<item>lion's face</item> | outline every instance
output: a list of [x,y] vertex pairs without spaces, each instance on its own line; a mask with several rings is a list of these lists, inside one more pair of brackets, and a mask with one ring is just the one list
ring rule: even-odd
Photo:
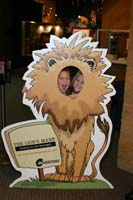
[[[84,121],[88,116],[92,116],[99,115],[104,113],[104,105],[109,101],[112,94],[113,90],[111,83],[114,77],[109,76],[103,74],[105,70],[110,67],[110,64],[105,57],[105,50],[97,49],[95,47],[98,43],[91,42],[91,38],[85,38],[83,39],[79,38],[80,34],[76,33],[67,40],[65,38],[61,39],[51,36],[50,42],[47,50],[34,52],[39,59],[36,63],[35,61],[30,65],[30,69],[26,73],[24,77],[26,84],[30,85],[26,94],[24,94],[24,100],[27,100],[31,102],[31,106],[36,107],[36,110],[42,114],[48,113],[52,115],[54,121],[58,127],[67,130],[68,127],[72,133],[75,127],[80,127]],[[72,99],[65,95],[60,92],[58,85],[58,77],[61,70],[70,66],[72,66],[78,69],[82,72],[84,80],[84,84],[82,89],[75,99]]]

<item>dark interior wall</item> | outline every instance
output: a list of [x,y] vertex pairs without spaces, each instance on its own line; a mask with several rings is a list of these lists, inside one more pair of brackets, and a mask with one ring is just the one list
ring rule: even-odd
[[19,67],[24,67],[28,65],[31,61],[31,58],[29,57],[23,57],[21,53],[22,52],[21,47],[21,40],[22,36],[21,23],[23,21],[34,21],[38,22],[42,21],[42,4],[37,3],[33,0],[24,0],[20,1],[14,0],[15,1],[15,5],[14,10],[15,16],[16,32],[16,36],[15,36],[17,41],[15,46],[16,48],[16,52],[14,58],[14,65],[13,63],[14,68]]
[[14,27],[13,10],[13,6],[14,6],[11,0],[5,0],[0,2],[0,60],[5,59],[10,59],[12,57],[13,53],[14,34],[13,25]]
[[[101,28],[111,30],[109,29],[116,30],[129,30],[130,28],[130,17],[131,1],[133,0],[112,0],[108,1],[104,0],[102,16],[102,19]],[[113,62],[111,67],[108,71],[109,74],[112,75],[116,77],[113,83],[116,91],[116,95],[114,95],[111,99],[111,104],[110,115],[113,125],[113,129],[118,131],[118,129],[120,133],[121,125],[121,123],[123,108],[124,97],[125,79],[127,69],[127,65],[119,64],[115,64]],[[108,48],[107,43],[108,40],[109,42],[109,36],[105,33],[106,34],[102,34],[100,40],[100,45],[104,48]],[[120,42],[121,50],[125,53],[123,49],[122,49],[125,45],[125,41],[123,38]],[[113,145],[114,135],[112,135],[111,144],[111,148],[113,148]],[[118,55],[118,49],[120,49],[117,42],[117,46],[116,50]],[[119,146],[115,146],[116,149]],[[119,137],[118,135],[118,139],[119,141]]]
[[130,14],[131,4],[131,0],[112,0],[108,1],[104,1],[103,9],[102,20],[102,28],[105,29],[120,29],[125,30],[130,28]]
[[42,4],[37,3],[32,0],[27,0],[29,1],[23,0],[24,1],[10,0],[3,0],[5,1],[0,1],[0,25],[1,23],[0,30],[0,60],[10,60],[17,65],[17,64],[21,58],[21,21],[24,20],[28,20],[41,21],[42,17]]
[[41,21],[42,19],[42,4],[38,3],[33,0],[24,0],[20,1],[14,0],[16,5],[17,11],[16,9],[17,14],[21,19],[25,20],[29,21],[27,20]]

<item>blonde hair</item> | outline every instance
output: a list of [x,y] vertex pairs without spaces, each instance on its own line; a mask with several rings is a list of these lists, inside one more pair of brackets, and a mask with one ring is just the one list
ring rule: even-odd
[[73,78],[71,84],[72,87],[74,83],[77,78],[81,75],[83,76],[82,72],[79,70],[78,71]]

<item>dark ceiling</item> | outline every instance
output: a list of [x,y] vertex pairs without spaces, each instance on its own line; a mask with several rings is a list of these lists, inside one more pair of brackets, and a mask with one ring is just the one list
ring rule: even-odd
[[59,18],[66,18],[64,19],[76,18],[80,15],[82,15],[88,18],[90,18],[90,14],[92,9],[95,10],[97,17],[97,19],[100,19],[102,14],[103,2],[105,0],[55,0],[56,2],[56,11]]
[[[78,15],[83,15],[87,17],[89,17],[91,9],[94,8],[98,14],[99,13],[102,12],[101,11],[103,0],[55,0],[56,2],[56,12],[59,18],[67,18],[65,19],[73,18],[77,18]],[[42,19],[41,18],[42,4],[37,2],[40,0],[21,0],[23,1],[12,0],[15,2],[16,6],[14,6],[14,8],[16,7],[16,10],[17,14],[22,18],[20,19],[29,20],[34,20],[38,21]]]

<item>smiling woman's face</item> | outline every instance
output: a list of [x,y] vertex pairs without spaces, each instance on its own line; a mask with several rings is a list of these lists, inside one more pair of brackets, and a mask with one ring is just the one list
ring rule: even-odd
[[75,80],[73,85],[74,89],[76,92],[80,92],[84,84],[84,82],[83,75],[80,74]]
[[66,70],[62,71],[61,71],[58,78],[58,87],[60,91],[64,94],[65,94],[68,89],[70,85],[70,75],[69,71],[64,71]]

